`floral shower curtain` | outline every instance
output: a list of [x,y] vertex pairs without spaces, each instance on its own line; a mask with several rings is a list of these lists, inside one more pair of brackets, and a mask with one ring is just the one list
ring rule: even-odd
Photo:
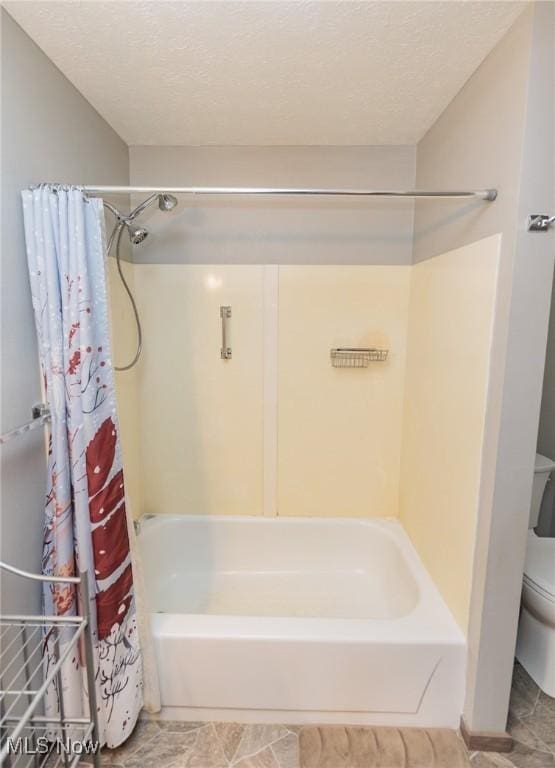
[[[137,625],[136,605],[110,345],[104,253],[103,205],[100,199],[87,199],[80,189],[45,185],[22,192],[27,256],[44,387],[51,416],[42,572],[49,575],[72,575],[86,569],[89,579],[91,620],[95,650],[98,715],[102,742],[113,748],[125,740],[132,731],[143,702],[143,665]],[[65,714],[81,712],[86,683],[79,657],[63,670]],[[77,594],[72,586],[45,584],[43,596],[45,613],[61,615],[78,613]],[[58,710],[58,691],[50,691],[48,703],[51,712]],[[46,664],[54,650],[46,637]]]

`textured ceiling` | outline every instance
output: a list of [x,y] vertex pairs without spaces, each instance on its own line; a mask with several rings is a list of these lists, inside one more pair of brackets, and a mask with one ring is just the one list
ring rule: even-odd
[[418,141],[521,12],[523,3],[451,1],[445,2],[304,2],[300,0],[201,2],[152,0],[148,2],[25,0],[3,3],[9,12],[129,145],[260,144],[404,144]]

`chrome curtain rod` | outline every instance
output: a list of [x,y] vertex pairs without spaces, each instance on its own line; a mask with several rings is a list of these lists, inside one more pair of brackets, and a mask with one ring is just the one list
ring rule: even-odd
[[91,195],[134,194],[185,194],[194,196],[231,195],[260,196],[264,195],[275,196],[337,196],[360,197],[399,197],[441,199],[477,198],[486,201],[494,201],[497,196],[497,189],[442,191],[412,190],[382,190],[339,188],[269,188],[247,187],[159,187],[137,186],[83,186],[83,191]]

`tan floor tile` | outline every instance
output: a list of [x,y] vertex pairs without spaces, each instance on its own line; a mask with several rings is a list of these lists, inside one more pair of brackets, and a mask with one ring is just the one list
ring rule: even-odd
[[[508,723],[508,731],[514,740],[530,748],[545,751],[549,751],[547,746],[534,732],[530,726],[510,713]],[[555,719],[554,721],[554,729],[555,727]]]
[[555,752],[555,708],[543,703],[538,703],[534,711],[533,715],[523,718],[522,721],[533,733],[537,737],[553,752]]
[[504,756],[517,768],[555,768],[555,755],[551,753],[532,749],[520,743],[516,743],[512,751]]
[[244,724],[236,723],[215,723],[214,725],[225,755],[228,760],[232,761],[236,753],[246,727]]
[[495,753],[485,753],[481,752],[474,755],[471,760],[471,764],[472,768],[515,768],[514,764],[505,756]]
[[297,734],[293,732],[289,732],[288,734],[272,744],[271,748],[279,765],[279,768],[299,768],[299,747]]
[[510,701],[510,709],[513,714],[518,717],[529,715],[534,711],[540,692],[539,688],[520,664],[516,663],[514,667]]
[[228,762],[226,758],[221,744],[214,727],[214,724],[210,723],[197,730],[189,732],[196,737],[193,746],[187,755],[184,765],[187,768],[227,768]]
[[155,721],[161,731],[182,733],[197,729],[207,725],[207,722],[179,721],[157,720]]
[[238,768],[280,768],[280,767],[273,752],[271,747],[268,746],[256,754],[244,758],[239,762],[233,764]]
[[284,726],[276,724],[253,724],[245,726],[238,748],[234,757],[234,762],[238,762],[242,758],[254,755],[273,742],[287,735],[288,731]]
[[149,720],[139,720],[132,734],[123,745],[113,749],[104,749],[102,753],[103,761],[107,761],[109,765],[124,763],[127,758],[159,733],[159,728],[156,722]]
[[186,733],[169,733],[158,731],[158,735],[152,738],[122,762],[126,768],[168,768],[179,765],[184,767],[191,751],[195,748],[198,731],[190,731]]
[[554,717],[555,719],[555,698],[547,695],[547,694],[540,690],[538,698],[538,704],[540,704],[548,709],[552,711]]

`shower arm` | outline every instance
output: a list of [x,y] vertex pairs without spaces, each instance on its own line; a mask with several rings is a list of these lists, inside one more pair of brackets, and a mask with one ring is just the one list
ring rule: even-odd
[[131,222],[137,217],[157,198],[158,198],[160,193],[153,193],[146,199],[133,209],[128,215],[124,215],[112,204],[105,200],[102,201],[105,208],[110,211],[119,222]]
[[158,198],[160,193],[153,193],[146,199],[132,210],[128,217],[131,221],[138,216],[157,198]]
[[118,222],[123,220],[124,218],[120,212],[112,204],[105,200],[102,201],[102,202],[105,209],[109,210],[114,216]]

